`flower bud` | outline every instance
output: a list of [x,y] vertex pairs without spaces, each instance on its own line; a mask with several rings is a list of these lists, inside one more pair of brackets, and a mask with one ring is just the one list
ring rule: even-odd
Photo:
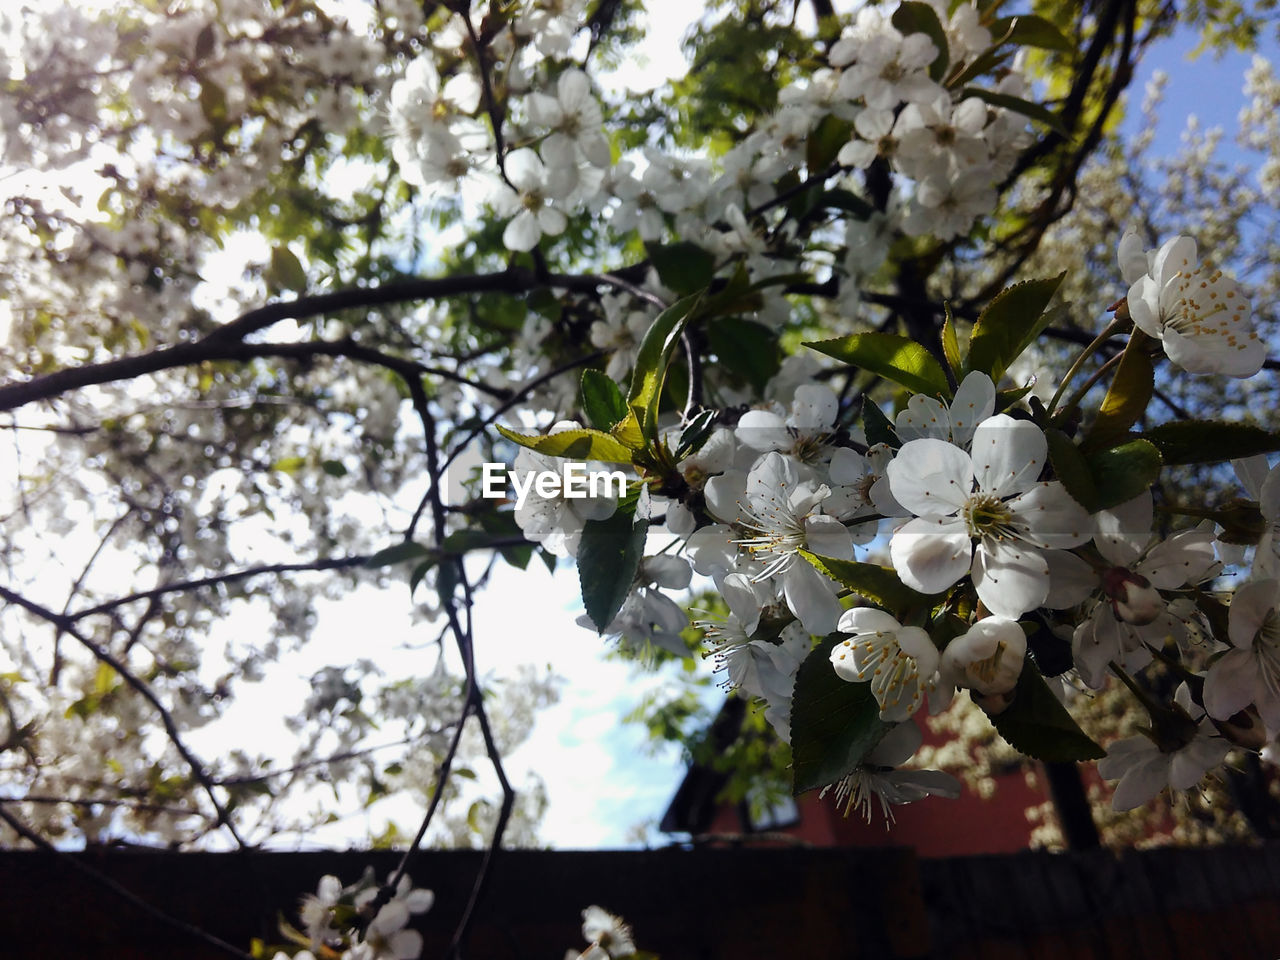
[[1103,575],[1103,590],[1112,603],[1113,611],[1117,619],[1139,626],[1153,623],[1165,610],[1165,600],[1145,577],[1122,567],[1113,567]]

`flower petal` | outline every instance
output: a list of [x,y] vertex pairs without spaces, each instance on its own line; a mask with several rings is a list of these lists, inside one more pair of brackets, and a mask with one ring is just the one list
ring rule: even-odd
[[944,516],[955,513],[964,505],[972,489],[973,469],[970,457],[953,444],[933,438],[922,438],[905,443],[886,469],[892,494],[899,504],[918,516]]
[[937,593],[952,585],[969,571],[972,560],[972,543],[963,522],[957,519],[922,517],[907,522],[893,534],[889,545],[892,563],[899,576],[906,585],[925,593]]
[[1050,580],[1048,566],[1040,550],[1025,544],[994,541],[985,541],[979,544],[975,553],[971,572],[974,585],[980,599],[995,615],[1014,619],[1044,603],[1048,595]]
[[972,460],[974,476],[982,490],[1000,497],[1005,497],[1031,489],[1038,480],[1046,462],[1047,444],[1043,431],[1031,421],[1016,420],[1003,413],[985,419],[975,430],[972,443]]

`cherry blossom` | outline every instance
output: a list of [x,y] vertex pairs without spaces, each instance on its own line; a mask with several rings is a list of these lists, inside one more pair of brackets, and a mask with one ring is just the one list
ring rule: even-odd
[[887,469],[893,497],[916,517],[895,530],[889,547],[894,565],[905,584],[926,593],[939,593],[970,572],[979,597],[995,614],[1014,618],[1046,601],[1051,581],[1046,556],[1048,551],[1080,545],[1093,534],[1089,516],[1056,481],[1042,482],[1038,479],[1045,465],[1047,442],[1036,425],[999,414],[985,420],[974,430],[972,456],[953,444],[929,437],[906,442]]
[[1128,232],[1120,240],[1119,254],[1122,276],[1130,285],[1127,302],[1134,324],[1146,334],[1160,340],[1170,360],[1191,373],[1217,373],[1240,378],[1256,375],[1266,357],[1266,347],[1252,327],[1250,304],[1235,279],[1199,263],[1195,241],[1182,235],[1167,241],[1156,251],[1145,251],[1136,233]]

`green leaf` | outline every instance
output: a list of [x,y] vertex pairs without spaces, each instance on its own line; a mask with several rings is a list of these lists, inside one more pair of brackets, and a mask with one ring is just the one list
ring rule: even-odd
[[863,422],[868,444],[884,443],[895,449],[900,448],[901,440],[897,435],[893,424],[877,403],[868,397],[864,396],[862,412]]
[[1065,139],[1070,137],[1070,132],[1058,116],[1041,105],[1010,95],[973,87],[964,87],[961,92],[961,97],[976,97],[993,106],[1001,107],[1025,116],[1059,134]]
[[433,551],[429,548],[413,541],[403,541],[378,551],[368,558],[362,566],[368,568],[376,568],[433,556]]
[[631,464],[632,451],[613,435],[594,429],[571,429],[552,434],[531,436],[519,434],[497,424],[497,429],[502,436],[522,446],[546,455],[563,457],[575,460],[597,460],[610,463]]
[[[648,526],[647,511],[638,504],[634,515],[622,509],[617,510],[612,516],[603,520],[590,520],[585,523],[579,544],[577,560],[582,597],[587,614],[599,633],[603,633],[617,614],[631,589],[643,554]],[[647,504],[647,499],[642,492],[641,504]]]
[[763,392],[766,384],[778,371],[780,364],[777,346],[777,338],[773,331],[761,324],[735,317],[718,317],[708,323],[706,328],[710,347],[726,369],[741,376],[759,392]]
[[1099,497],[1090,468],[1080,450],[1064,432],[1054,427],[1045,431],[1051,465],[1055,475],[1070,496],[1091,513],[1098,509]]
[[1085,734],[1046,684],[1036,667],[1029,659],[1024,665],[1011,703],[1003,712],[989,716],[998,733],[1012,746],[1024,755],[1044,761],[1070,762],[1099,759],[1105,755],[1105,750]]
[[852,123],[828,113],[810,132],[806,141],[806,165],[811,176],[825,171],[834,161],[839,151],[852,137]]
[[949,47],[945,30],[939,19],[935,10],[929,4],[915,0],[904,0],[892,16],[892,23],[902,34],[925,33],[939,51],[929,70],[930,76],[935,82],[941,81],[945,75],[950,60]]
[[580,387],[583,410],[593,427],[602,431],[609,431],[627,416],[628,409],[625,400],[618,385],[603,372],[592,369],[583,370]]
[[307,280],[305,271],[296,255],[285,244],[278,244],[271,249],[270,262],[264,276],[269,287],[278,290],[288,290],[301,293],[306,290]]
[[1124,436],[1146,410],[1154,389],[1154,368],[1148,355],[1142,349],[1128,348],[1125,352],[1096,417],[1084,441],[1085,449],[1099,449]]
[[869,563],[818,556],[802,549],[799,554],[819,571],[864,597],[886,608],[889,612],[899,616],[908,609],[922,607],[931,608],[943,598],[944,594],[929,595],[921,593],[905,585],[892,568]]
[[1160,425],[1144,432],[1141,436],[1156,446],[1166,464],[1173,465],[1199,463],[1222,462],[1280,450],[1280,434],[1249,424],[1212,421],[1181,421]]
[[998,44],[985,50],[947,80],[946,85],[950,90],[954,90],[987,73],[993,72],[1013,56],[1013,51],[1000,49]]
[[1056,277],[1021,282],[1001,291],[982,312],[974,325],[970,339],[967,365],[969,370],[987,373],[997,385],[1010,364],[1037,339],[1051,318],[1046,309],[1065,276],[1065,271]]
[[1108,509],[1128,501],[1150,487],[1156,481],[1163,463],[1160,452],[1155,445],[1144,439],[1136,439],[1108,449],[1087,454],[1087,459],[1097,493],[1096,509]]
[[206,59],[212,55],[216,48],[217,32],[214,23],[207,23],[197,35],[194,50],[194,60],[198,62]]
[[956,377],[960,377],[964,367],[964,363],[960,353],[960,349],[954,321],[949,303],[944,303],[945,317],[941,336],[944,354],[948,364]]
[[342,462],[336,460],[328,459],[321,462],[321,468],[326,475],[337,478],[344,477],[349,473]]
[[666,373],[686,322],[699,304],[700,296],[691,296],[683,299],[661,313],[648,330],[640,346],[627,399],[645,442],[656,436],[658,406]]
[[307,465],[307,458],[300,456],[293,456],[279,459],[271,464],[271,469],[277,471],[291,475],[296,473]]
[[692,294],[707,287],[715,274],[715,258],[710,252],[689,241],[679,241],[669,245],[646,243],[645,247],[647,254],[664,285],[679,295]]
[[421,582],[425,576],[436,564],[437,560],[433,557],[423,561],[416,566],[411,573],[409,581],[410,594],[411,598],[415,592],[417,587]]
[[879,720],[879,708],[868,683],[849,682],[840,678],[831,666],[830,655],[835,645],[846,638],[834,633],[814,648],[799,667],[793,692],[791,720],[791,744],[793,759],[793,791],[796,795],[837,782],[858,766],[893,725]]
[[1074,49],[1073,45],[1052,22],[1038,15],[1031,14],[1001,18],[993,22],[989,28],[993,37],[1003,38],[1004,42],[1024,46],[1068,52]]
[[862,333],[836,339],[804,343],[804,345],[841,361],[876,374],[918,393],[950,396],[950,389],[941,364],[919,343],[899,335],[883,333]]
[[717,411],[711,410],[705,410],[690,421],[681,432],[675,453],[675,457],[679,459],[691,452],[697,450],[710,435],[714,428],[717,416]]
[[864,221],[869,220],[876,212],[874,206],[864,199],[847,190],[840,188],[834,188],[820,194],[815,205],[817,208],[836,209],[843,210]]

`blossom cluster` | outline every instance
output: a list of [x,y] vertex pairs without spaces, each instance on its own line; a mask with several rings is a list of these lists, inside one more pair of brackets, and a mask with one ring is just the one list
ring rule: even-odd
[[[1052,675],[1054,691],[1068,701],[1079,688],[1101,689],[1114,671],[1127,683],[1155,661],[1178,662],[1191,681],[1167,707],[1151,704],[1153,733],[1117,743],[1099,769],[1106,778],[1122,780],[1114,802],[1120,810],[1145,802],[1164,787],[1189,788],[1237,746],[1256,747],[1280,733],[1280,597],[1275,541],[1280,486],[1264,455],[1234,462],[1247,497],[1258,505],[1263,529],[1250,558],[1250,580],[1237,590],[1227,613],[1227,633],[1213,632],[1208,591],[1214,579],[1246,558],[1209,520],[1172,530],[1159,523],[1150,486],[1102,509],[1082,506],[1083,491],[1050,450],[1050,433],[1070,444],[1047,411],[1009,399],[985,371],[969,371],[948,394],[913,393],[891,420],[882,412],[851,425],[833,388],[782,370],[764,392],[773,399],[724,416],[657,488],[665,529],[678,549],[641,560],[629,596],[610,624],[580,623],[684,657],[683,616],[663,591],[687,588],[692,572],[710,579],[728,610],[727,618],[697,622],[728,684],[765,703],[767,717],[781,738],[790,740],[799,669],[811,652],[811,636],[835,636],[830,666],[845,681],[867,685],[890,732],[838,786],[838,796],[869,815],[872,794],[886,805],[959,789],[947,774],[897,770],[921,744],[913,716],[927,704],[931,714],[946,710],[961,689],[994,718],[1015,703],[1024,668],[1060,645],[1069,667]],[[1124,351],[1148,353],[1157,341],[1172,363],[1189,372],[1252,376],[1265,359],[1246,301],[1234,279],[1198,265],[1192,240],[1180,237],[1147,254],[1128,233],[1119,244],[1120,273],[1132,289],[1115,309],[1134,331]],[[860,551],[884,554],[893,576],[916,600],[891,612],[873,589],[869,604],[840,572]],[[574,515],[575,536],[587,520]],[[662,442],[677,447],[677,430]]]

